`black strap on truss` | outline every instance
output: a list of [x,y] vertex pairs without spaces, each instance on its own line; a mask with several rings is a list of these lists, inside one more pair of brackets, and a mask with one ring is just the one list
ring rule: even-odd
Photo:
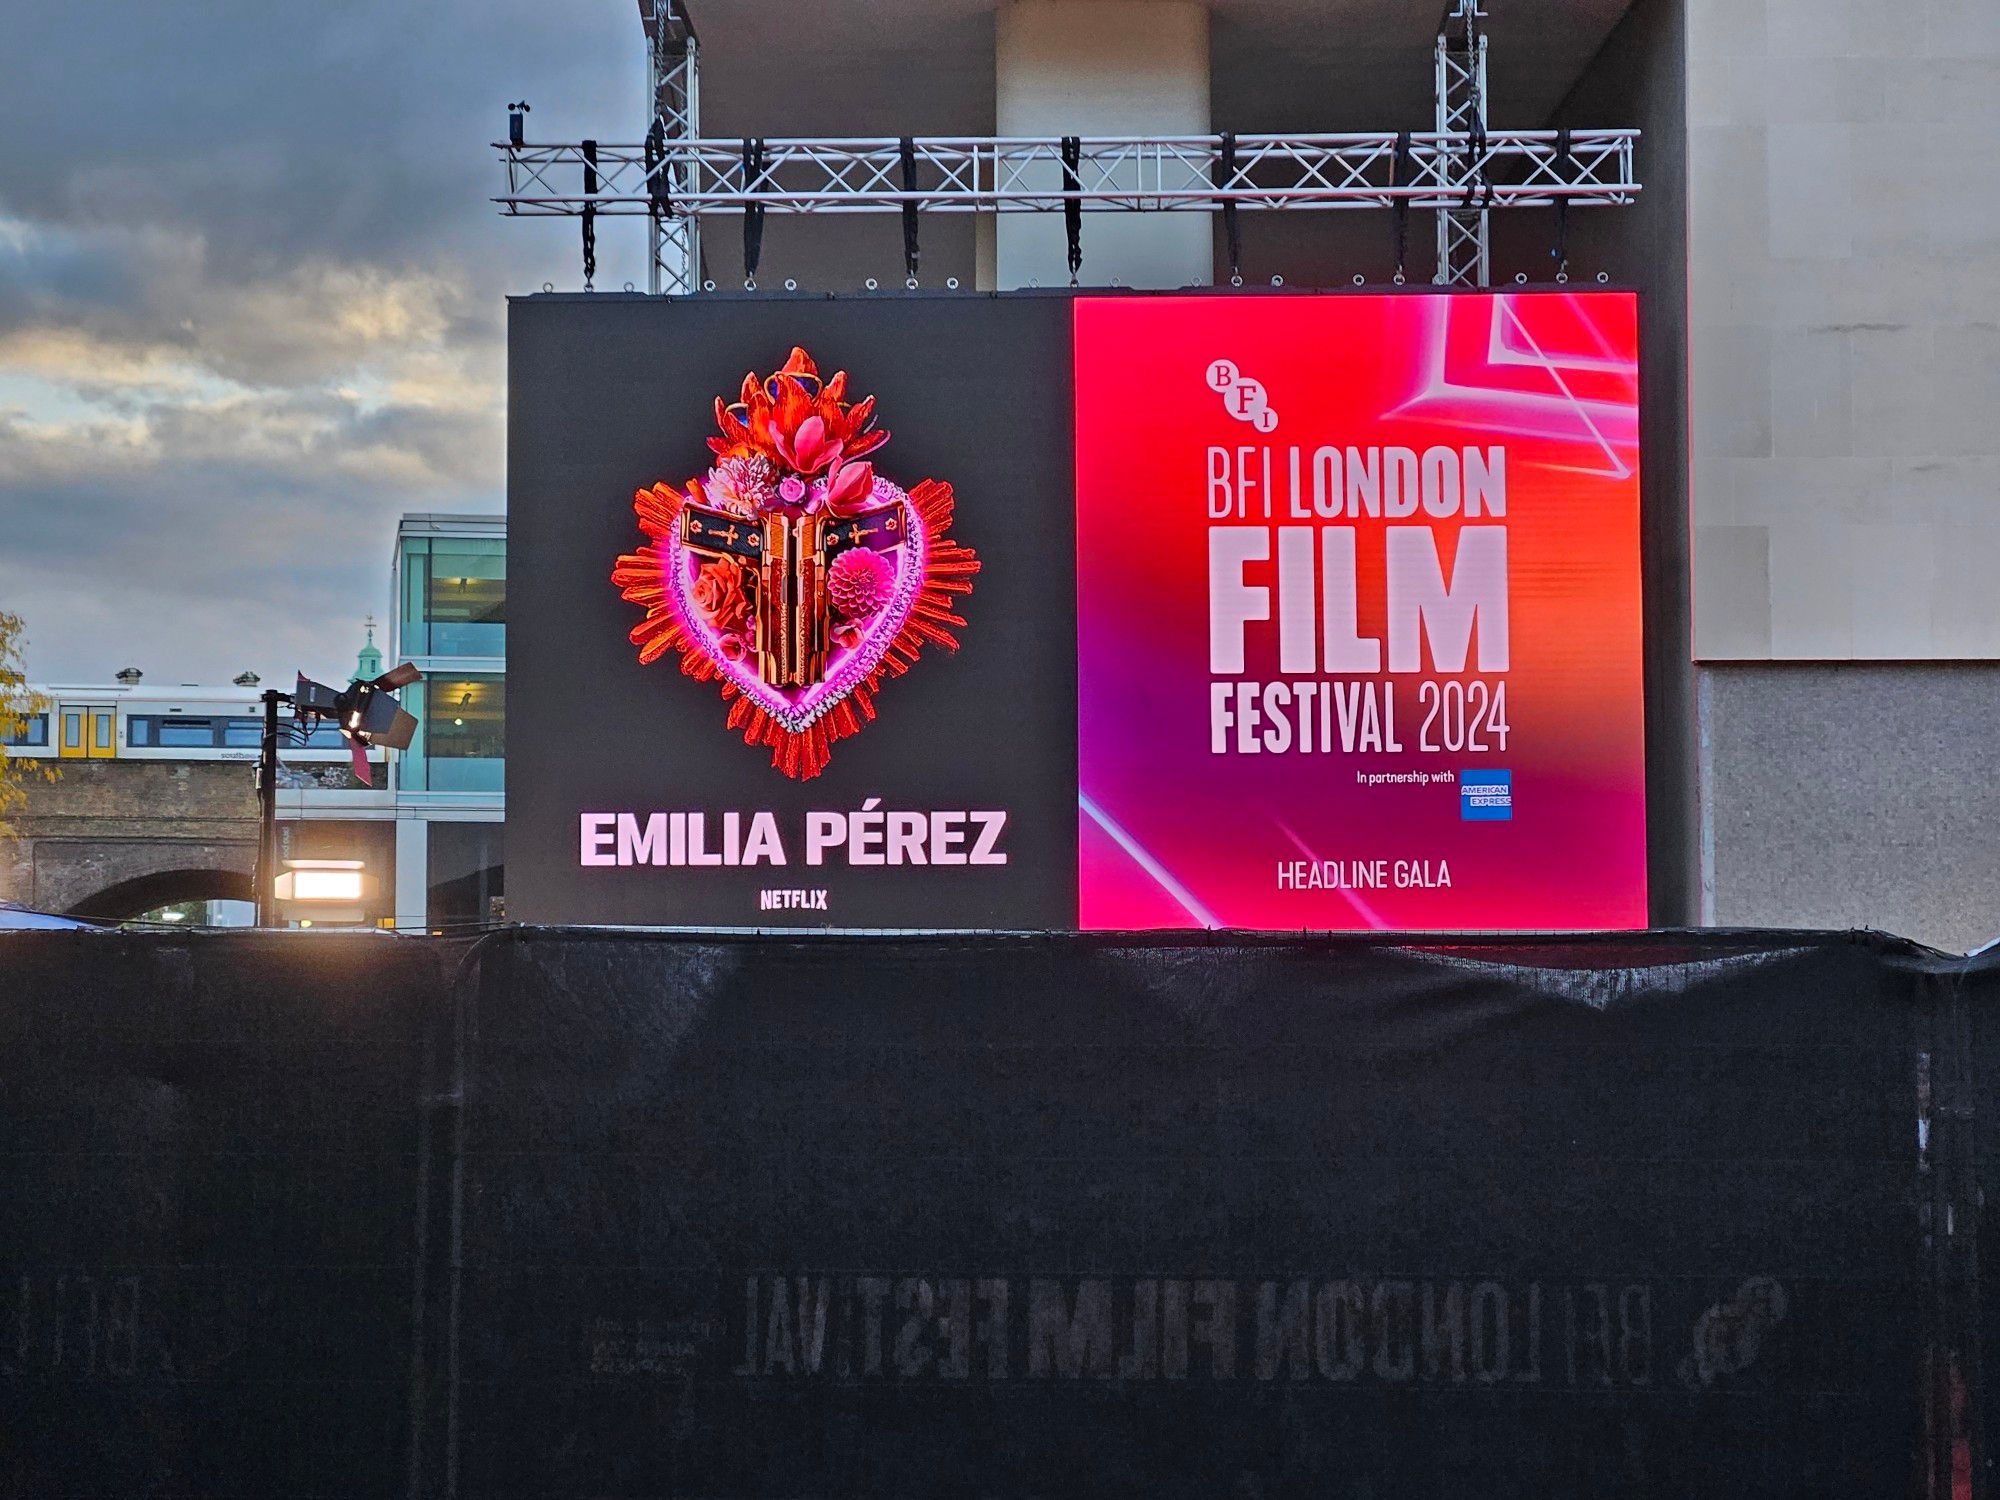
[[671,183],[664,165],[665,150],[664,122],[657,114],[649,127],[645,142],[644,155],[647,183],[652,213],[655,219],[662,219],[672,213]]
[[1484,100],[1477,88],[1479,50],[1478,7],[1472,6],[1465,18],[1465,74],[1472,101],[1468,124],[1469,169],[1463,206],[1470,208],[1478,199],[1480,209],[1491,208],[1494,187],[1486,160],[1488,144]]
[[1569,199],[1561,193],[1561,185],[1569,180],[1569,170],[1573,164],[1572,135],[1570,127],[1566,125],[1558,129],[1556,147],[1556,171],[1559,182],[1555,208],[1555,239],[1551,254],[1556,261],[1558,274],[1566,270],[1567,258],[1567,222]]
[[592,290],[596,267],[596,210],[594,199],[599,190],[597,143],[593,138],[581,142],[583,161],[583,189],[586,200],[581,217],[582,249],[585,291]]
[[[901,206],[906,274],[911,280],[916,280],[919,265],[918,208],[913,198],[906,197]],[[903,194],[914,194],[916,190],[916,162],[913,137],[904,136],[899,139],[899,158]]]
[[[1493,184],[1488,162],[1488,138],[1483,99],[1475,91],[1468,119],[1468,174],[1464,205],[1470,208],[1477,199],[1480,209],[1490,208],[1493,194]],[[1466,64],[1468,80],[1477,79],[1477,44],[1476,21],[1469,18],[1467,24],[1467,55]]]
[[[1395,271],[1399,279],[1405,274],[1409,204],[1406,198],[1398,196],[1392,199],[1392,225]],[[1412,132],[1405,130],[1398,133],[1392,158],[1390,186],[1396,188],[1409,186],[1413,167]]]
[[[1237,203],[1233,196],[1221,199],[1221,212],[1232,280],[1241,280],[1241,242]],[[1233,132],[1223,132],[1220,138],[1220,149],[1211,182],[1220,192],[1233,188],[1237,165],[1237,138]]]
[[1467,135],[1468,169],[1463,206],[1470,208],[1483,196],[1485,201],[1480,206],[1491,206],[1492,184],[1486,162],[1488,143],[1484,120],[1479,111],[1475,108],[1471,113]]
[[[745,205],[743,228],[743,262],[746,283],[754,281],[761,258],[764,208],[759,202]],[[762,186],[766,165],[766,146],[763,138],[744,138],[742,144],[742,164],[745,193],[754,192]]]
[[1077,285],[1082,259],[1080,242],[1081,206],[1080,161],[1081,153],[1080,138],[1076,136],[1063,136],[1060,145],[1065,197],[1064,216],[1070,285]]

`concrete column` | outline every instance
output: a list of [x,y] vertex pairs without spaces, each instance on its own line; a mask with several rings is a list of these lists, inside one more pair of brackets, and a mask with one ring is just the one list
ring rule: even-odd
[[[999,136],[1199,135],[1210,131],[1209,14],[1204,0],[1004,0],[996,11],[996,125]],[[1198,212],[1131,214],[1085,212],[1082,225],[1083,283],[1168,288],[1213,281],[1212,215]],[[992,285],[1002,288],[1067,286],[1066,244],[1061,214],[996,215]],[[1051,173],[1050,186],[1060,186],[1060,171]]]
[[416,817],[401,816],[396,820],[394,891],[395,924],[398,929],[424,930],[428,925],[428,821]]

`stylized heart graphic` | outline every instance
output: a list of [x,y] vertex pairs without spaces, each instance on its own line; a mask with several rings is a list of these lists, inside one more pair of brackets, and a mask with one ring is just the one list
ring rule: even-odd
[[[888,596],[872,617],[857,624],[858,633],[846,644],[831,644],[824,677],[790,690],[762,681],[753,654],[739,650],[733,659],[723,644],[725,635],[692,596],[703,562],[675,533],[664,540],[666,576],[671,580],[675,606],[693,648],[705,654],[725,680],[787,730],[799,734],[873,674],[909,619],[922,585],[927,541],[920,516],[909,515],[904,543],[893,551]],[[897,486],[878,478],[872,485],[872,500],[880,504],[907,505],[907,495]]]
[[688,676],[720,681],[730,727],[743,730],[747,743],[768,745],[779,770],[804,780],[824,769],[832,744],[871,720],[882,677],[907,671],[928,641],[955,650],[953,596],[970,593],[978,558],[948,538],[954,503],[950,485],[928,479],[907,493],[857,458],[880,447],[889,435],[872,427],[873,399],[845,403],[845,371],[822,383],[810,356],[796,347],[785,367],[765,381],[748,375],[736,406],[715,405],[722,437],[709,439],[717,464],[681,490],[660,483],[634,497],[647,548],[619,559],[611,579],[647,616],[630,634],[644,663],[675,649]]

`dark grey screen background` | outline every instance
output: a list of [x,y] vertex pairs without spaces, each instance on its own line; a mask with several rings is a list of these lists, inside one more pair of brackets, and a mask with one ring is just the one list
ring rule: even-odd
[[[539,923],[1062,928],[1076,915],[1075,654],[1071,304],[1067,295],[816,297],[673,300],[617,295],[527,297],[510,303],[507,831],[509,919]],[[907,487],[929,476],[952,483],[958,500],[952,535],[982,560],[957,653],[929,645],[911,672],[882,684],[876,721],[834,747],[831,765],[814,781],[793,782],[729,727],[718,686],[684,677],[672,655],[642,668],[626,634],[642,616],[609,582],[615,558],[640,544],[631,494],[658,481],[679,484],[707,469],[715,396],[734,397],[746,372],[776,369],[799,343],[826,372],[850,370],[850,399],[873,392],[891,441],[872,457],[880,473]],[[848,868],[844,861],[804,866],[803,829],[807,810],[854,810],[872,796],[886,809],[1006,809],[1006,866]],[[792,863],[778,868],[581,867],[580,813],[697,810],[775,813]],[[759,910],[762,888],[827,888],[828,910]]]

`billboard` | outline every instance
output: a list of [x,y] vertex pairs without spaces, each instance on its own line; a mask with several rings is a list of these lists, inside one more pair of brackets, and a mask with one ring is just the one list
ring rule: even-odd
[[1210,926],[1281,929],[1581,928],[1646,924],[1639,510],[1636,298],[1628,294],[1089,299],[1076,303],[1080,925],[1091,928]]
[[1635,299],[1618,293],[1177,296],[1031,294],[980,297],[528,298],[513,303],[510,339],[509,915],[536,922],[926,928],[1586,928],[1645,923]]
[[521,298],[510,305],[508,915],[535,922],[894,928],[1063,928],[1075,925],[1075,657],[1069,299],[594,296]]

